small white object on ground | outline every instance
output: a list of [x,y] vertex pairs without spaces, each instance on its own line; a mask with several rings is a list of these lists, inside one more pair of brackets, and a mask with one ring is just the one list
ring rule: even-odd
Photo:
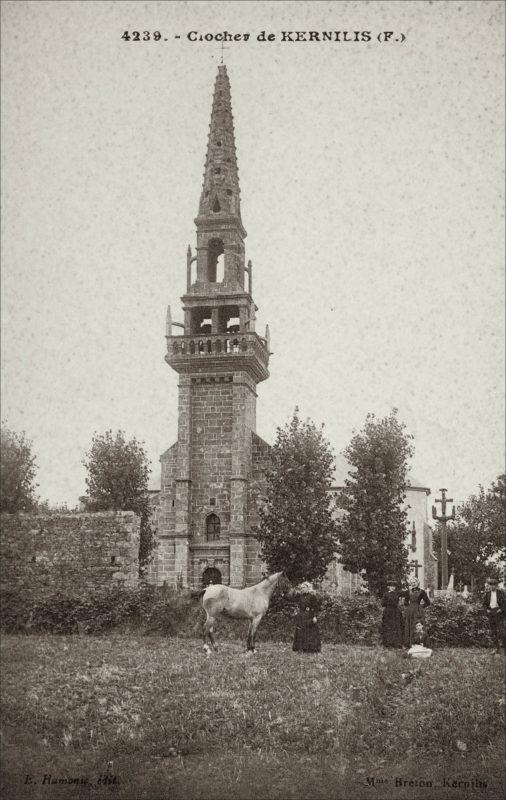
[[413,644],[408,652],[408,656],[415,658],[419,658],[421,659],[430,657],[432,654],[432,649],[427,648],[422,645],[418,644]]

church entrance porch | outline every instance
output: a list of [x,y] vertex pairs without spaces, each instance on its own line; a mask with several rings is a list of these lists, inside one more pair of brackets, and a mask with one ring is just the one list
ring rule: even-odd
[[211,545],[211,543],[205,543],[198,545],[190,545],[191,555],[190,582],[192,588],[197,589],[210,584],[211,582],[229,585],[230,581],[230,553],[228,545]]

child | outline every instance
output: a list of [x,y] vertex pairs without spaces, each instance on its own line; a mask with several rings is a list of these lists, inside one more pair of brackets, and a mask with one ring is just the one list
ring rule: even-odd
[[432,649],[425,647],[426,638],[422,622],[418,622],[415,626],[415,630],[413,636],[414,642],[408,652],[408,655],[415,658],[429,658],[432,654]]

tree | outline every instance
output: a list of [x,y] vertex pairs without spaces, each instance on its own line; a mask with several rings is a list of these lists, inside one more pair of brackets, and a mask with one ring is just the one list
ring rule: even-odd
[[335,555],[336,545],[336,524],[332,514],[330,489],[332,477],[333,455],[321,428],[317,428],[310,420],[302,423],[296,407],[292,420],[283,428],[278,428],[276,441],[271,451],[271,462],[266,474],[266,486],[264,503],[259,510],[260,523],[256,530],[256,536],[261,546],[261,555],[270,571],[284,571],[289,580],[296,584],[306,580],[317,580],[323,578],[329,563]]
[[149,522],[150,514],[148,491],[148,480],[151,469],[143,446],[134,438],[127,442],[124,432],[120,430],[114,434],[110,429],[104,434],[94,434],[90,450],[86,454],[83,463],[89,473],[86,478],[87,492],[87,507],[91,510],[130,510],[139,515],[141,520],[139,558],[141,573],[149,562],[154,545],[154,532]]
[[398,420],[395,408],[389,416],[379,420],[372,414],[368,415],[362,431],[354,435],[344,454],[350,465],[350,477],[346,479],[345,485],[338,498],[338,506],[345,512],[339,522],[339,542],[338,553],[345,569],[356,573],[365,571],[370,590],[376,594],[383,593],[389,581],[401,582],[407,573],[407,550],[405,545],[407,512],[403,506],[407,481],[408,460],[413,455],[412,436],[405,432],[405,425]]
[[[492,576],[500,579],[506,557],[506,544],[504,538],[504,532],[506,528],[506,476],[502,473],[486,492],[481,485],[478,494],[472,495],[457,508],[455,521],[447,523],[447,542],[449,554],[449,570],[454,573],[456,583],[467,584],[474,588],[475,583],[483,585],[487,577]],[[435,552],[439,552],[441,541],[441,532],[438,524],[434,534]]]
[[2,422],[1,427],[1,437],[0,446],[1,450],[0,483],[0,508],[2,512],[14,513],[32,510],[36,504],[35,490],[38,485],[34,483],[36,471],[36,459],[32,452],[32,442],[26,439],[25,432],[17,433],[9,429],[6,424]]

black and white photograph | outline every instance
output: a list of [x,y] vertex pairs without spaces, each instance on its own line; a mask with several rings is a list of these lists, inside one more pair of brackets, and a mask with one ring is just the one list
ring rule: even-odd
[[1,693],[1,792],[11,800],[498,800],[506,794],[505,706],[506,588],[504,104],[505,4],[493,0],[5,0],[1,2]]

